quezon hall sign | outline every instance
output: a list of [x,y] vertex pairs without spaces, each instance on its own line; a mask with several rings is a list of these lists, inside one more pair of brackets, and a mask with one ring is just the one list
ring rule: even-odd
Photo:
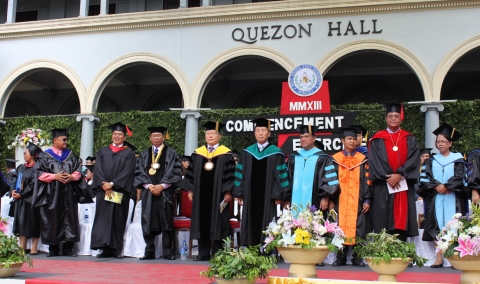
[[[327,81],[324,81],[319,71],[313,66],[305,64],[295,68],[289,76],[289,81],[282,84],[282,94],[280,110],[280,115],[272,115],[263,117],[272,120],[271,131],[279,134],[278,139],[278,145],[284,153],[288,155],[300,149],[300,142],[298,128],[301,125],[312,125],[315,130],[316,135],[316,139],[322,143],[324,151],[329,154],[335,153],[342,149],[342,145],[340,136],[331,132],[337,132],[342,127],[346,127],[352,124],[358,112],[338,113],[330,113],[330,95]],[[253,135],[254,131],[254,124],[249,121],[258,117],[248,117],[246,118],[230,118],[223,121],[226,125],[223,131],[223,135]]]

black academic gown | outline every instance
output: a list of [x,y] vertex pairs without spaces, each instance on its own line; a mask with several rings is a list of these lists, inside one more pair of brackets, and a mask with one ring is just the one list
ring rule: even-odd
[[[163,150],[159,160],[160,167],[153,176],[148,173],[152,163],[152,146],[141,152],[137,160],[136,174],[134,182],[134,187],[142,189],[141,199],[142,201],[142,230],[144,235],[148,235],[152,232],[173,231],[174,201],[174,195],[177,184],[181,179],[182,175],[180,159],[174,149],[164,144]],[[142,186],[145,184],[172,184],[169,188],[161,192],[160,196],[155,196],[147,189]]]
[[222,213],[219,212],[220,203],[223,201],[225,192],[232,192],[234,179],[235,163],[233,156],[230,152],[215,156],[212,160],[215,166],[213,170],[207,172],[204,168],[204,164],[208,161],[205,157],[194,152],[191,157],[192,161],[189,165],[186,175],[181,184],[181,188],[187,191],[193,191],[193,198],[190,233],[192,239],[207,239],[220,241],[229,235],[230,203],[226,206]]
[[[34,190],[33,202],[33,206],[40,207],[41,231],[41,239],[43,244],[56,245],[66,242],[79,242],[78,200],[75,194],[79,187],[86,188],[86,184],[82,176],[78,181],[74,181],[64,184],[55,180],[49,183],[43,182],[37,179]],[[46,152],[41,152],[34,167],[39,177],[43,172],[55,174],[63,170],[71,175],[75,171],[81,173],[82,165],[79,158],[71,152],[63,162],[56,159]]]
[[[471,189],[476,189],[480,194],[480,149],[474,149],[468,156],[468,188]],[[471,192],[469,192],[469,196],[467,197],[471,198]]]
[[[96,212],[92,230],[91,245],[91,249],[107,249],[116,250],[116,253],[120,253],[123,248],[123,240],[128,214],[130,196],[133,186],[135,171],[135,153],[131,150],[127,148],[119,152],[115,153],[107,146],[99,150],[96,156],[96,162],[94,170],[94,180],[91,187],[97,191],[96,206]],[[113,191],[124,194],[120,205],[109,201],[105,201],[105,192],[102,188],[102,182],[114,182]]]
[[[334,184],[330,185],[327,183],[337,181],[337,176],[327,178],[326,175],[330,173],[334,173],[335,171],[332,158],[329,155],[323,154],[323,151],[319,150],[321,154],[320,153],[315,166],[315,175],[313,181],[312,199],[311,205],[313,205],[317,208],[320,208],[320,202],[323,197],[328,197],[332,199],[337,198],[340,193],[340,188],[338,182]],[[286,200],[291,200],[294,189],[295,191],[293,182],[294,180],[295,158],[296,155],[301,155],[296,152],[289,156],[287,164],[290,184],[292,188],[289,195]],[[332,170],[325,170],[328,166]],[[328,215],[324,214],[325,218]]]
[[[236,171],[235,184],[233,193],[234,197],[242,197],[244,201],[240,234],[240,245],[245,246],[262,244],[265,237],[262,233],[268,225],[277,215],[277,206],[275,203],[275,199],[285,200],[290,194],[290,188],[287,173],[287,169],[285,161],[285,156],[281,152],[259,159],[244,149],[240,154],[239,162],[236,167]],[[270,144],[262,151],[266,151],[270,147],[277,147]],[[257,147],[257,143],[252,146]]]
[[[438,193],[435,189],[435,187],[442,183],[433,177],[432,166],[433,158],[425,160],[422,171],[425,175],[420,177],[420,184],[418,190],[418,195],[423,198],[425,211],[424,213],[425,217],[425,225],[422,240],[425,241],[434,241],[441,228],[438,227],[435,211],[435,199]],[[466,167],[463,158],[455,161],[454,164],[454,176],[450,177],[444,185],[453,192],[455,193],[455,212],[465,215],[467,211],[466,203],[466,199],[468,195],[468,191],[465,185]]]
[[13,184],[14,187],[17,179],[17,173],[15,170],[11,170],[13,171],[8,172],[4,178],[2,175],[2,180],[0,184],[0,196],[4,196],[7,192],[9,192]]
[[[40,216],[38,207],[32,207],[34,189],[35,183],[38,177],[38,174],[33,167],[25,167],[25,165],[20,165],[17,169],[17,173],[22,175],[22,189],[19,193],[21,198],[15,201],[15,208],[13,228],[13,233],[30,238],[40,238]],[[15,190],[16,181],[11,184],[11,191]]]
[[[383,139],[371,139],[370,144],[368,162],[372,184],[373,195],[372,214],[373,229],[376,233],[380,232],[383,228],[394,231],[394,223],[393,206],[394,194],[389,194],[386,181],[388,175],[394,173],[389,164],[385,144]],[[406,232],[409,237],[419,235],[418,230],[415,199],[415,184],[418,182],[420,157],[417,140],[410,134],[407,138],[407,150],[408,148],[407,158],[403,166],[397,169],[397,173],[402,175],[406,179],[408,187],[408,205],[407,228]]]

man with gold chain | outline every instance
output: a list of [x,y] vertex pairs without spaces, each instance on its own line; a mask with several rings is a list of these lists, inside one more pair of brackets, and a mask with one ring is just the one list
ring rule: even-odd
[[189,199],[193,201],[192,213],[191,234],[191,239],[198,239],[199,251],[198,257],[193,260],[200,261],[208,261],[218,250],[222,248],[222,240],[229,235],[230,202],[232,201],[232,192],[234,183],[235,163],[231,150],[224,146],[219,144],[221,137],[220,131],[225,125],[218,122],[209,121],[203,125],[206,129],[205,138],[207,145],[199,148],[195,150],[191,157],[192,160],[189,166],[181,187],[188,192]]
[[[368,214],[372,198],[371,183],[368,178],[369,174],[367,159],[365,155],[357,151],[357,142],[359,132],[357,128],[350,127],[341,129],[341,140],[345,148],[332,156],[338,175],[339,184],[341,192],[335,203],[338,210],[338,223],[346,235],[346,239],[343,251],[337,252],[337,258],[332,266],[346,266],[348,249],[354,245],[357,237],[365,239],[367,233],[371,232],[371,223]],[[363,268],[366,264],[353,253],[352,264]]]
[[415,200],[415,184],[418,182],[419,174],[420,153],[417,141],[414,136],[400,127],[403,120],[403,106],[399,103],[390,103],[386,105],[386,117],[387,129],[377,132],[369,142],[369,161],[368,161],[372,183],[372,187],[374,199],[372,205],[372,216],[373,230],[377,233],[385,228],[388,233],[392,233],[399,234],[398,238],[405,242],[407,237],[418,236],[418,229]]
[[164,140],[168,138],[167,128],[160,126],[147,128],[150,132],[150,139],[152,146],[142,151],[137,160],[136,173],[134,183],[135,188],[142,188],[141,196],[142,206],[142,229],[146,245],[144,256],[139,258],[142,260],[155,259],[155,247],[154,242],[155,236],[162,234],[163,256],[164,259],[175,260],[175,254],[172,249],[174,237],[173,219],[174,213],[174,197],[175,185],[180,181],[182,176],[181,163],[180,159],[175,150],[164,143]]

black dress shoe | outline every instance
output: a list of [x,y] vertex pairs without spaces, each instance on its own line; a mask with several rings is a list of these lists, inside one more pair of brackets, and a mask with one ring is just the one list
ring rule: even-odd
[[434,265],[436,264],[432,265],[431,264],[431,268],[442,268],[443,266],[443,264]]
[[210,256],[198,256],[194,258],[193,261],[208,261],[210,260]]
[[366,266],[364,262],[361,262],[357,265],[355,266],[359,267],[365,267]]
[[146,254],[138,259],[141,260],[148,260],[155,259],[155,256],[151,253],[144,253]]
[[58,253],[50,252],[49,253],[48,252],[46,256],[49,257],[55,257],[60,255]]
[[162,257],[164,258],[162,259],[171,260],[175,260],[176,259],[174,255],[167,255]]
[[75,252],[71,251],[67,253],[66,252],[65,256],[76,257],[77,257],[77,254]]
[[118,259],[123,259],[123,255],[120,253],[121,254],[118,254],[114,257]]
[[414,267],[413,266],[413,263],[411,262],[410,262],[407,267],[410,268]]
[[321,267],[325,266],[324,262],[322,262],[315,265],[317,266],[321,266]]
[[30,254],[31,250],[30,249],[26,249],[24,250],[25,254]]
[[111,253],[105,251],[101,253],[96,256],[98,258],[109,258],[113,256]]
[[338,260],[337,260],[331,265],[336,266],[345,266],[346,264],[346,262]]

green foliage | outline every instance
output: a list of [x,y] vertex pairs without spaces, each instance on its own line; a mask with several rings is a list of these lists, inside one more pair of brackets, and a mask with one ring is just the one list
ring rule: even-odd
[[0,263],[4,263],[4,268],[9,268],[12,264],[28,262],[30,267],[32,267],[33,263],[29,256],[25,254],[24,250],[19,246],[17,237],[13,236],[8,237],[4,232],[7,228],[7,224],[0,216]]
[[415,245],[412,243],[405,243],[397,238],[398,234],[391,235],[386,233],[385,228],[379,233],[371,233],[367,234],[367,240],[358,239],[357,244],[354,248],[354,252],[361,258],[373,258],[372,263],[375,264],[379,264],[382,260],[386,263],[390,262],[392,258],[401,258],[403,261],[408,262],[413,261],[421,268],[428,260],[419,256],[416,254]]
[[214,257],[210,259],[211,266],[205,271],[200,272],[201,276],[212,279],[213,277],[217,277],[225,279],[229,279],[243,277],[247,277],[249,281],[251,281],[256,278],[265,279],[268,275],[268,271],[273,268],[277,268],[275,263],[276,261],[275,257],[271,256],[263,256],[259,254],[259,245],[253,246],[246,248],[235,249],[230,247],[231,239],[227,237],[227,238],[223,240],[224,244],[223,248],[216,253]]
[[[181,111],[155,111],[151,112],[137,111],[109,113],[96,113],[101,120],[96,124],[94,138],[94,153],[111,142],[111,131],[105,126],[120,121],[130,126],[134,135],[126,140],[137,147],[139,151],[150,146],[148,127],[159,125],[167,127],[172,140],[165,141],[181,155],[184,151],[185,127],[186,123],[185,119],[180,118]],[[26,128],[33,127],[47,131],[53,128],[71,128],[69,147],[73,152],[78,154],[80,150],[80,145],[82,122],[78,122],[75,114],[66,116],[27,116],[16,118],[4,118],[7,122],[6,126],[0,128],[0,146],[4,151],[0,153],[0,161],[3,167],[5,158],[14,156],[14,149],[6,149],[12,143],[16,135]],[[480,122],[480,100],[445,103],[445,110],[439,114],[441,122],[447,122],[456,128],[464,135],[453,147],[455,151],[467,153],[478,147],[480,136],[478,129]],[[358,115],[354,122],[365,126],[369,131],[369,137],[379,130],[386,128],[384,107],[379,104],[349,104],[345,105],[331,106],[332,113],[358,111]],[[226,118],[238,118],[279,114],[279,108],[252,108],[250,109],[230,109],[201,111],[202,118],[199,122],[199,145],[204,144],[204,130],[200,127],[207,120],[220,121]],[[405,119],[401,126],[417,138],[420,147],[424,146],[424,120],[425,114],[420,111],[420,105],[407,105],[405,112]],[[222,143],[231,149],[240,150],[256,142],[253,135],[245,136],[226,136],[222,137]],[[270,142],[277,145],[277,134],[272,134]]]

